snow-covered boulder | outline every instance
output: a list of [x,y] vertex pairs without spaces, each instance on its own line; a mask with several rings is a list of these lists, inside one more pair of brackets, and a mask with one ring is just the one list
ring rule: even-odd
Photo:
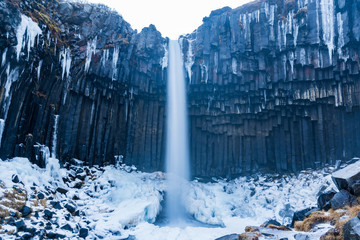
[[352,193],[357,193],[356,197],[360,195],[360,191],[354,191],[354,189],[357,189],[358,182],[356,181],[360,180],[360,161],[356,162],[351,164],[342,169],[337,171],[332,174],[332,178],[335,184],[339,190],[343,189],[348,191]]

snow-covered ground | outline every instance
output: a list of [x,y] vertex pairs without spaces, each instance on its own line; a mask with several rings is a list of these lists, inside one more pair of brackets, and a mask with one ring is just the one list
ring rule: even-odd
[[[164,224],[157,224],[156,220],[161,211],[166,190],[165,174],[161,172],[149,173],[138,172],[135,167],[125,166],[89,167],[73,166],[66,168],[61,168],[57,159],[48,158],[46,169],[42,169],[32,164],[25,158],[16,158],[6,161],[0,160],[0,198],[15,185],[27,191],[27,198],[26,205],[32,209],[32,213],[24,220],[27,228],[45,229],[47,233],[51,231],[65,236],[70,239],[77,239],[81,228],[89,229],[88,239],[125,239],[132,235],[139,239],[177,239],[181,240],[194,239],[214,239],[228,234],[244,232],[245,227],[251,225],[259,226],[268,219],[275,219],[285,225],[292,221],[292,212],[316,205],[317,194],[320,190],[334,188],[329,174],[331,168],[324,169],[319,171],[305,171],[297,175],[279,176],[258,174],[251,177],[243,177],[228,181],[224,179],[215,179],[210,183],[205,183],[195,180],[189,183],[185,203],[188,213],[197,221],[190,221],[179,226],[168,226]],[[318,231],[310,234],[312,239],[317,239],[330,227],[327,225]],[[55,213],[51,219],[43,219],[45,208]],[[71,213],[63,206],[67,204],[74,205],[78,213]],[[46,199],[39,205],[38,193],[44,193]],[[13,227],[4,223],[0,232],[8,229],[16,231]],[[14,239],[17,237],[3,233],[6,239]],[[12,177],[18,175],[19,183],[14,183]],[[60,229],[68,223],[72,230]],[[60,203],[59,210],[53,207],[55,201]],[[68,191],[64,194],[57,191],[59,187]],[[294,232],[289,232],[288,239],[293,239]]]

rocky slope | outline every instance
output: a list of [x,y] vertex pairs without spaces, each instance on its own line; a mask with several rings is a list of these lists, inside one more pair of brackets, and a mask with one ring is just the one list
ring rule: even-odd
[[[51,154],[65,162],[75,157],[84,160],[90,164],[102,165],[106,162],[113,162],[124,154],[128,163],[150,170],[160,169],[162,165],[164,127],[165,89],[166,75],[163,70],[167,62],[164,58],[167,42],[152,24],[138,33],[118,14],[104,6],[62,1],[18,0],[5,0],[0,3],[0,40],[1,66],[0,70],[1,90],[0,94],[1,106],[0,116],[1,158],[16,156],[25,156],[43,166],[46,155]],[[43,145],[50,147],[50,152]]]
[[355,0],[307,0],[279,1],[269,0],[267,1],[256,1],[235,9],[225,8],[214,11],[207,17],[203,19],[203,24],[194,32],[181,38],[187,74],[191,130],[192,163],[195,175],[222,175],[253,171],[261,168],[282,171],[291,171],[333,163],[337,159],[346,159],[360,154],[359,68],[360,14],[360,2]]

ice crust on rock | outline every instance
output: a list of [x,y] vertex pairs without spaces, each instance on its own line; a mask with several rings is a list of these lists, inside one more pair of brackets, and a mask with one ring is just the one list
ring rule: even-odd
[[19,61],[21,51],[27,47],[27,53],[29,59],[29,57],[30,51],[33,46],[34,48],[36,37],[42,34],[42,30],[39,27],[37,23],[36,23],[30,18],[24,15],[21,15],[21,21],[16,31],[17,42],[16,51],[17,57],[17,61]]

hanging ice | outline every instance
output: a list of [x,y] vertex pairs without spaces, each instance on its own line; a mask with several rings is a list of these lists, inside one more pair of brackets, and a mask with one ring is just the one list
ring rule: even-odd
[[14,68],[16,69],[10,71],[10,63],[9,63],[6,70],[7,78],[4,88],[5,88],[5,90],[3,102],[3,110],[4,114],[2,119],[0,119],[0,147],[1,145],[2,136],[4,131],[4,130],[8,112],[10,106],[11,100],[11,92],[10,92],[12,84],[17,80],[19,75],[18,68]]
[[192,45],[195,40],[193,39],[189,40],[188,41],[188,48],[187,59],[185,63],[185,67],[187,71],[189,79],[189,83],[191,83],[192,72],[191,70],[194,63],[194,57]]
[[42,59],[39,63],[39,65],[37,69],[37,78],[39,81],[40,77],[40,74],[43,61]]
[[107,60],[108,62],[109,56],[109,49],[105,49],[103,52],[102,61],[102,66],[105,67]]
[[3,67],[4,66],[6,62],[7,48],[5,48],[4,53],[3,51],[2,58],[1,67]]
[[88,42],[87,45],[86,61],[85,64],[85,72],[89,72],[88,71],[90,67],[91,61],[93,55],[96,54],[96,47],[97,41],[97,37],[94,38],[96,39],[92,39],[94,40]]
[[52,147],[51,156],[52,158],[56,158],[57,139],[58,127],[58,123],[59,115],[55,115],[54,118],[53,136],[52,143]]
[[116,80],[117,71],[116,70],[118,60],[119,56],[119,48],[117,47],[115,47],[113,51],[113,60],[112,65],[113,73],[112,80]]
[[42,34],[42,30],[39,28],[38,24],[33,21],[32,20],[32,19],[22,14],[21,18],[21,22],[16,31],[17,43],[16,49],[17,55],[17,61],[19,61],[21,50],[27,46],[27,51],[28,57],[29,59],[30,49],[34,46],[35,42],[35,39],[37,36]]
[[162,69],[167,68],[168,66],[168,48],[167,44],[165,44],[163,45],[164,49],[164,56],[161,60],[160,64],[162,65]]
[[64,79],[65,73],[67,78],[69,77],[71,66],[71,52],[69,48],[67,48],[60,52],[60,59],[62,67],[62,79]]
[[327,46],[329,53],[330,64],[332,64],[332,53],[334,49],[334,37],[335,33],[334,26],[334,8],[333,1],[335,0],[321,0],[321,8],[322,24],[323,40],[324,42]]

